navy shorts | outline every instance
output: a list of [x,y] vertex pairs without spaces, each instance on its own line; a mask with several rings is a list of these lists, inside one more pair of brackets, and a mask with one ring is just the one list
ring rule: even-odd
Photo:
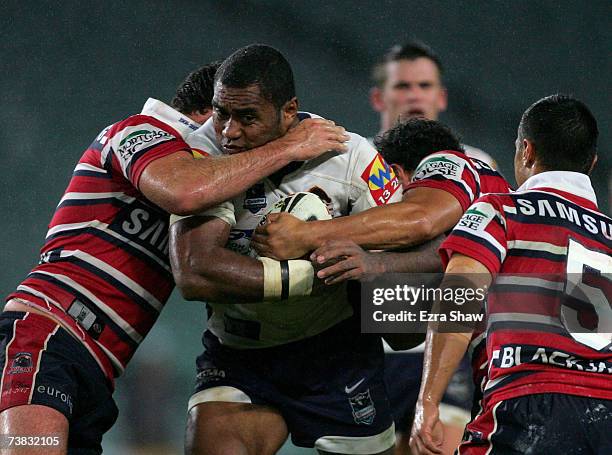
[[102,371],[86,348],[53,320],[35,313],[15,312],[5,312],[0,315],[0,364],[2,368],[2,387],[0,399],[0,412],[16,406],[33,404],[47,406],[60,412],[69,420],[68,454],[78,455],[102,454],[102,435],[111,428],[117,417],[118,411],[112,396],[112,388]]
[[[420,389],[424,354],[420,352],[408,352],[406,353],[390,353],[385,355],[385,369],[384,378],[397,431],[410,432],[414,416],[414,410]],[[447,424],[456,424],[462,427],[468,422],[473,404],[473,396],[474,388],[472,380],[471,369],[468,359],[464,358],[451,380],[442,401],[440,412],[442,421]]]
[[587,397],[555,393],[527,395],[499,402],[488,406],[467,426],[464,439],[458,450],[459,455],[501,455],[540,454],[589,455],[612,455],[612,400],[605,400]]
[[203,336],[204,352],[197,360],[197,374],[195,391],[190,400],[189,408],[208,401],[248,402],[274,407],[283,415],[295,446],[312,447],[331,452],[350,451],[347,444],[371,447],[372,451],[364,451],[358,453],[377,453],[392,447],[395,438],[392,418],[383,380],[383,351],[379,336],[360,334],[358,322],[351,318],[314,337],[271,348],[239,350],[222,346],[214,335],[208,331]]

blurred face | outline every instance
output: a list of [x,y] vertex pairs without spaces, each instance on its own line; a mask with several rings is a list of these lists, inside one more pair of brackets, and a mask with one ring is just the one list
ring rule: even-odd
[[424,117],[431,120],[437,120],[439,113],[445,110],[447,106],[447,97],[445,88],[442,86],[438,69],[434,62],[427,58],[420,57],[414,60],[401,60],[387,63],[386,69],[387,75],[387,80],[381,92],[379,111],[385,112],[394,123],[401,115],[403,119],[417,117]]
[[213,108],[213,123],[217,140],[221,146],[224,153],[230,154],[239,153],[260,146],[285,134],[289,126],[281,111],[262,96],[258,85],[252,85],[245,88],[228,87],[217,81],[212,102]]

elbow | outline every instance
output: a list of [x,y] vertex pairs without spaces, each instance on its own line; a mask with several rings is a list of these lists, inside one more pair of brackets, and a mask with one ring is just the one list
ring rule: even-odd
[[189,301],[210,300],[214,293],[214,288],[213,283],[209,281],[206,277],[182,267],[174,270],[174,275],[175,283],[183,298],[184,299]]

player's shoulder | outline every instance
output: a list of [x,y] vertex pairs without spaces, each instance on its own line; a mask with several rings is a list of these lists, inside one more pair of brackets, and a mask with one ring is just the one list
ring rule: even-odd
[[205,156],[210,155],[217,156],[223,154],[217,142],[212,119],[212,117],[186,138],[186,142],[191,148],[195,155]]

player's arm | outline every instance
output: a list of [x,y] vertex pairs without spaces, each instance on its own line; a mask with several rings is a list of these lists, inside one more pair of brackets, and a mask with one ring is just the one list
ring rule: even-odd
[[211,216],[195,216],[182,219],[173,223],[170,229],[170,256],[173,273],[177,286],[185,299],[221,302],[225,299],[251,301],[261,301],[263,297],[263,282],[264,272],[262,263],[256,259],[242,255],[225,248],[230,232],[230,225],[223,219]]
[[346,151],[345,141],[349,139],[342,127],[335,126],[333,122],[322,119],[306,119],[284,136],[255,149],[240,154],[196,160],[190,153],[173,153],[155,160],[146,166],[140,177],[138,184],[139,189],[149,200],[171,213],[186,215],[200,212],[245,191],[254,184],[292,161],[301,161],[310,159],[332,150],[342,152]]
[[258,228],[253,240],[261,254],[276,258],[298,257],[321,246],[326,240],[349,239],[367,249],[391,249],[410,246],[428,241],[451,229],[461,217],[463,210],[458,200],[450,193],[442,189],[423,187],[408,189],[401,202],[372,208],[357,214],[330,220],[305,223],[290,215],[281,213],[269,216],[267,225]]
[[[440,448],[443,441],[443,430],[439,418],[439,405],[454,373],[468,348],[472,333],[467,329],[462,333],[444,333],[430,323],[427,333],[421,387],[415,411],[415,416],[411,436],[410,446],[414,453],[423,454],[442,453]],[[459,254],[453,254],[447,266],[442,288],[456,287],[458,282],[462,285],[467,284],[474,289],[478,288],[485,289],[491,284],[492,276],[487,267],[473,258]]]
[[445,236],[441,235],[434,239],[412,248],[408,251],[396,252],[370,252],[363,249],[353,241],[347,240],[336,240],[328,241],[314,251],[310,257],[312,262],[324,268],[317,272],[317,278],[324,280],[326,284],[335,284],[347,280],[360,280],[368,276],[380,275],[386,273],[433,273],[442,271],[442,263],[437,251]]
[[324,286],[314,276],[315,271],[309,261],[303,260],[284,261],[280,262],[267,258],[256,259],[235,252],[225,248],[234,219],[233,208],[230,214],[227,202],[221,206],[206,212],[215,216],[195,216],[178,219],[174,215],[170,231],[170,259],[175,280],[184,298],[188,300],[204,300],[212,302],[223,302],[229,300],[234,303],[238,301],[246,303],[280,300],[295,296],[311,295],[314,289]]

